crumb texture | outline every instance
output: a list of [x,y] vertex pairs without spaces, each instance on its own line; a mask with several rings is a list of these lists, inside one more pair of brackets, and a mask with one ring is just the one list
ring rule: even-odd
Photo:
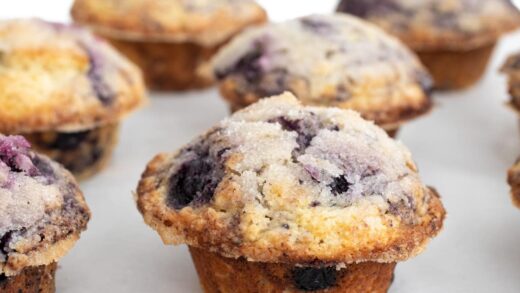
[[445,48],[461,49],[481,46],[494,42],[499,35],[516,27],[520,24],[520,13],[510,0],[374,0],[342,0],[338,7],[338,11],[352,14],[366,19],[377,24],[386,30],[398,36],[415,49],[426,50],[440,48]]
[[32,19],[0,21],[0,86],[3,90],[0,94],[0,132],[9,134],[51,130],[78,131],[117,121],[144,101],[144,84],[139,70],[102,40],[95,37],[86,30],[78,27]]
[[508,78],[508,82],[509,92],[511,96],[511,104],[516,110],[520,111],[520,53],[516,53],[508,57],[501,69],[502,72],[506,74]]
[[227,84],[234,84],[230,90],[239,97],[224,94],[234,107],[243,107],[262,97],[280,94],[286,91],[291,91],[307,105],[322,106],[333,106],[357,110],[366,118],[381,124],[397,123],[422,113],[429,109],[428,93],[432,85],[431,78],[413,53],[396,39],[387,35],[379,29],[359,19],[345,15],[313,15],[285,22],[248,30],[237,37],[214,57],[212,64],[214,75],[222,82],[224,90]]
[[46,251],[54,244],[66,238],[76,237],[85,227],[90,215],[81,193],[71,175],[59,166],[46,158],[33,153],[28,142],[20,136],[0,136],[0,273],[11,275],[17,273],[28,265],[45,265],[57,260],[53,258],[63,253],[57,251],[48,259],[35,260],[40,263],[32,264],[34,260],[28,259],[28,255]]
[[254,0],[131,0],[127,1],[111,0],[76,0],[72,9],[72,17],[78,22],[92,27],[115,38],[137,40],[149,40],[179,42],[190,41],[209,46],[219,44],[226,40],[246,26],[264,21],[267,17],[265,12]]
[[280,97],[263,100],[223,121],[207,133],[173,155],[161,155],[151,162],[140,183],[138,190],[138,205],[147,222],[157,229],[166,243],[185,243],[217,251],[227,256],[244,257],[260,261],[297,261],[352,262],[364,260],[392,261],[409,257],[422,248],[428,239],[437,233],[441,226],[444,212],[436,195],[422,184],[409,152],[405,147],[389,138],[384,131],[359,117],[357,113],[351,111],[301,106],[292,95],[286,94]]

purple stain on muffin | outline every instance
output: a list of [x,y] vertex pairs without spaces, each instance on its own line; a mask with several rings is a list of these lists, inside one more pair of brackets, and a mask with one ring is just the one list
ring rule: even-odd
[[334,31],[334,27],[332,26],[330,22],[325,21],[324,19],[311,16],[307,16],[309,17],[304,17],[299,20],[303,28],[308,31],[321,35],[330,33]]
[[167,200],[167,204],[174,209],[181,209],[187,206],[199,207],[210,202],[214,195],[216,188],[224,176],[224,170],[222,160],[227,149],[217,151],[214,156],[207,144],[202,145],[198,144],[183,151],[183,156],[189,158],[184,161],[176,172],[169,178],[169,187]]
[[115,96],[114,92],[107,82],[104,75],[104,64],[102,55],[94,48],[90,45],[85,42],[81,42],[81,44],[87,54],[89,58],[89,68],[87,74],[88,79],[90,80],[91,86],[96,96],[102,104],[107,106],[113,103]]
[[30,143],[21,136],[2,136],[0,139],[0,172],[4,172],[8,171],[13,172],[22,172],[27,174],[30,176],[35,176],[39,175],[39,171],[32,162],[30,150]]
[[341,1],[336,11],[349,13],[361,17],[365,17],[369,16],[374,13],[378,13],[382,14],[387,13],[391,11],[403,11],[399,4],[392,0],[345,0]]
[[335,286],[337,281],[337,271],[335,267],[316,268],[312,267],[297,267],[292,270],[292,280],[296,288],[300,290],[307,291],[314,291],[323,290]]

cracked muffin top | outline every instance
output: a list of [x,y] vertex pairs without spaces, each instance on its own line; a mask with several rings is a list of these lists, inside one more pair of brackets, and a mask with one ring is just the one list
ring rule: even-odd
[[203,45],[215,45],[225,41],[245,27],[254,24],[264,22],[267,17],[266,13],[254,0],[128,0],[124,1],[118,0],[75,0],[72,10],[72,15],[75,21],[93,28],[97,31],[115,38],[150,41],[154,40],[159,41],[181,42],[188,41],[199,43]]
[[519,26],[520,22],[520,15],[516,7],[508,0],[377,0],[342,0],[338,7],[338,11],[356,15],[376,24],[385,30],[397,36],[413,49],[420,50],[455,49],[470,49],[495,42],[500,35]]
[[422,184],[408,150],[399,143],[389,138],[383,130],[361,118],[356,112],[340,109],[302,106],[292,94],[286,93],[280,96],[263,100],[231,116],[177,152],[157,155],[149,164],[140,181],[137,192],[137,205],[147,223],[158,231],[166,244],[186,244],[216,252],[228,257],[244,257],[252,261],[307,264],[320,263],[350,263],[364,261],[393,262],[409,258],[422,250],[430,238],[436,235],[442,227],[444,210],[437,194]]
[[6,136],[0,135],[0,275],[15,275],[27,267],[45,265],[55,262],[67,253],[79,237],[80,232],[84,230],[90,217],[90,213],[76,182],[68,171],[46,157],[31,152],[29,143],[22,136]]
[[91,128],[101,124],[116,122],[132,110],[143,103],[145,99],[145,90],[140,71],[111,47],[85,30],[77,27],[31,19],[0,21],[0,100],[0,133],[16,133],[54,130],[73,131]]
[[246,106],[263,97],[282,93],[287,90],[293,92],[304,104],[318,106],[330,106],[353,109],[361,113],[364,118],[375,121],[378,125],[398,124],[424,113],[430,109],[431,103],[428,95],[432,85],[431,77],[420,63],[415,55],[396,39],[386,34],[374,26],[357,18],[345,15],[314,15],[248,30],[235,38],[216,55],[212,61],[212,70],[217,79],[222,81],[221,88],[225,91],[228,84],[232,87],[228,92],[239,93],[232,96],[223,94],[233,105]]
[[501,71],[507,75],[508,81],[509,93],[511,97],[510,104],[512,107],[518,111],[520,111],[520,53],[512,55],[508,58],[503,66],[502,65]]

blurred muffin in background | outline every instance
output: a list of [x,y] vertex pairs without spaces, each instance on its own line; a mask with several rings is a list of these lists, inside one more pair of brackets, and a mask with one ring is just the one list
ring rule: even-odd
[[26,20],[9,20],[0,22],[0,133],[9,134],[22,134],[30,141],[34,149],[61,163],[74,174],[80,178],[85,178],[95,173],[103,167],[109,159],[117,141],[119,121],[142,104],[146,99],[143,79],[139,69],[102,40],[96,38],[87,31],[76,27],[33,19]]
[[[509,93],[511,98],[509,104],[510,108],[514,110],[520,116],[520,53],[518,53],[510,56],[500,70],[507,75],[508,79],[508,83]],[[511,193],[514,204],[520,208],[520,159],[518,159],[516,163],[509,169],[508,174],[508,182],[511,187]]]
[[395,265],[420,253],[442,228],[445,211],[436,192],[422,183],[410,153],[403,145],[388,137],[382,129],[362,119],[357,112],[335,108],[302,106],[294,96],[288,93],[281,96],[262,100],[226,119],[178,151],[158,155],[149,163],[140,181],[137,192],[137,205],[146,223],[159,233],[165,244],[187,244],[205,292],[218,293],[251,292],[300,292],[385,293],[391,283]]
[[85,230],[90,217],[90,212],[85,202],[82,194],[73,176],[60,165],[43,156],[34,153],[30,148],[30,144],[22,136],[0,136],[0,292],[7,293],[33,292],[44,293],[55,293],[55,274],[58,262],[74,245],[79,238],[81,232]]
[[428,112],[432,105],[429,95],[432,82],[430,76],[414,54],[396,39],[389,36],[376,27],[357,18],[341,14],[334,15],[314,15],[276,24],[271,24],[245,31],[220,50],[211,63],[212,73],[220,82],[221,93],[234,111],[253,103],[264,97],[288,91],[293,92],[305,105],[336,107],[356,110],[366,119],[374,121],[391,135],[395,135],[400,126],[410,120]]
[[160,90],[183,90],[207,87],[214,82],[206,76],[199,74],[198,68],[210,58],[218,48],[243,29],[249,26],[265,22],[267,18],[266,13],[254,0],[127,0],[76,0],[72,9],[72,16],[75,21],[92,29],[98,34],[108,39],[122,52],[142,68],[147,83],[150,88]]
[[520,26],[520,15],[517,9],[510,0],[358,0],[342,0],[337,8],[339,12],[349,13],[365,19],[379,26],[388,32],[398,37],[413,50],[417,52],[421,60],[434,77],[436,89],[459,89],[471,86],[479,80],[484,73],[493,50],[498,39],[504,34]]

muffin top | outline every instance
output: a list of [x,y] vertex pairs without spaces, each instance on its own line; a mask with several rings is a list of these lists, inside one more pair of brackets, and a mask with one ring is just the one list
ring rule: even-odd
[[365,261],[393,262],[409,258],[422,250],[430,238],[436,235],[442,227],[444,210],[436,193],[421,183],[416,168],[407,149],[387,136],[380,128],[362,119],[356,112],[332,108],[304,107],[289,93],[263,100],[231,116],[176,153],[160,154],[150,162],[138,186],[137,205],[147,223],[157,230],[166,244],[182,243],[216,252],[228,257],[244,257],[252,261],[307,264],[346,263]]
[[376,27],[354,17],[338,14],[334,15],[313,15],[285,22],[248,30],[235,38],[231,43],[223,48],[212,61],[212,71],[217,78],[223,81],[221,86],[225,89],[230,82],[234,88],[229,91],[240,93],[233,97],[225,95],[233,105],[245,106],[263,97],[281,93],[288,90],[296,94],[304,104],[319,106],[332,106],[357,110],[365,118],[372,120],[381,125],[399,123],[428,111],[431,105],[428,93],[432,85],[430,76],[420,63],[415,55],[396,39],[387,35]]
[[72,10],[72,15],[75,21],[94,28],[98,32],[116,38],[149,41],[194,42],[206,45],[214,45],[225,41],[246,26],[265,21],[267,17],[265,11],[253,0],[128,0],[124,1],[118,0],[75,0]]
[[520,53],[512,55],[508,58],[503,66],[502,65],[501,71],[507,75],[508,79],[509,87],[509,91],[511,98],[510,105],[516,110],[520,112]]
[[0,276],[3,274],[9,276],[17,274],[26,267],[46,265],[56,261],[69,251],[79,237],[80,232],[86,229],[90,213],[76,182],[68,171],[46,157],[31,152],[29,143],[22,136],[6,136],[0,135]]
[[366,19],[378,25],[387,31],[397,36],[415,50],[469,49],[490,44],[496,41],[500,35],[517,27],[520,23],[520,14],[510,0],[342,0],[338,7],[338,11],[353,14]]
[[0,133],[17,133],[52,130],[72,131],[91,128],[101,124],[116,122],[133,109],[142,104],[145,99],[145,91],[140,71],[111,47],[85,30],[76,27],[46,22],[34,19],[0,21],[0,100]]

